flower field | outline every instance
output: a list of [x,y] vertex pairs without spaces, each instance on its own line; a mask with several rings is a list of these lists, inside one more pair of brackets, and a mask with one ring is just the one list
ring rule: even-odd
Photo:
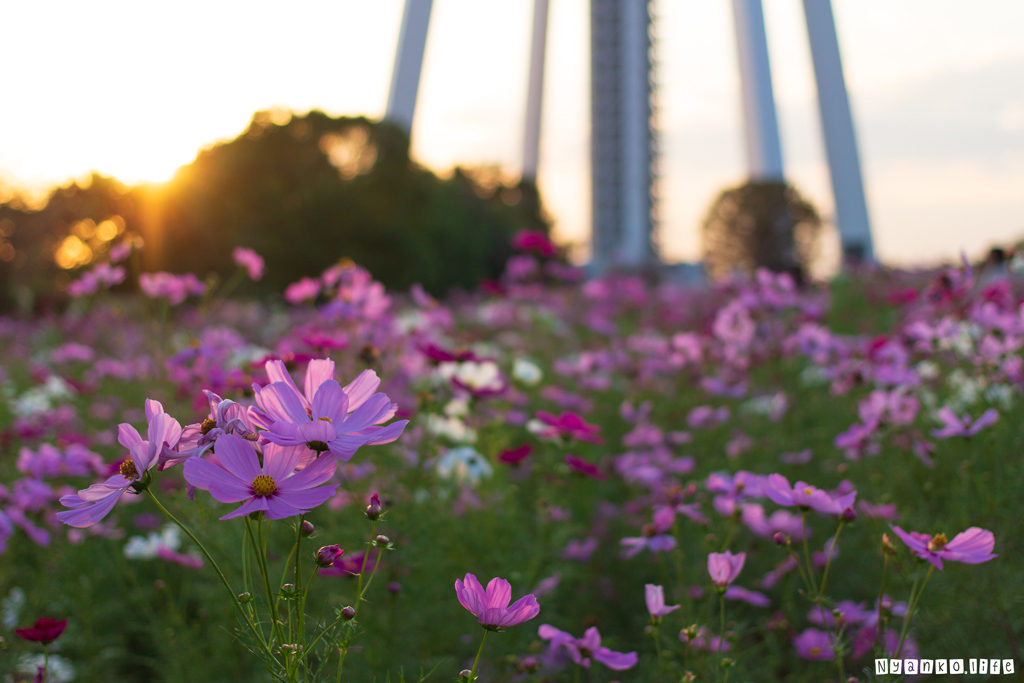
[[[0,318],[0,552],[1,675],[12,681],[719,681],[897,680],[875,674],[875,657],[1020,659],[1024,617],[1019,498],[1024,486],[1019,418],[1024,377],[1024,280],[967,266],[912,273],[868,268],[807,288],[772,273],[695,290],[621,275],[587,281],[536,235],[523,238],[501,281],[438,301],[421,289],[390,293],[360,266],[347,261],[293,284],[274,301],[245,300],[194,275],[149,274],[136,294],[107,291],[125,278],[129,245],[73,282],[67,310],[30,319]],[[262,276],[258,254],[236,250],[240,279]]]

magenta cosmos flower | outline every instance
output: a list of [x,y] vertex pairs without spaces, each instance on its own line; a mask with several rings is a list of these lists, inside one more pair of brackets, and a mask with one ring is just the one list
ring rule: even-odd
[[645,599],[647,607],[652,619],[659,620],[666,615],[680,608],[680,605],[666,606],[663,589],[661,585],[645,584]]
[[734,555],[729,551],[722,553],[709,553],[707,560],[707,568],[714,584],[720,587],[724,587],[730,584],[735,580],[742,569],[745,561],[745,553],[739,553]]
[[603,443],[603,439],[599,435],[600,427],[586,422],[580,415],[572,412],[564,412],[557,416],[547,411],[538,411],[536,417],[545,426],[538,434],[543,437],[557,437],[561,436],[572,439],[594,443]]
[[539,613],[539,607],[535,594],[527,594],[509,606],[511,595],[511,586],[507,580],[496,577],[491,579],[485,590],[473,573],[467,573],[463,580],[456,579],[455,586],[457,597],[461,605],[477,617],[480,624],[486,629],[496,631],[520,624],[535,618]]
[[809,509],[826,514],[840,515],[848,508],[852,507],[856,498],[856,490],[841,496],[835,497],[824,491],[801,481],[791,487],[787,478],[779,474],[770,474],[761,492],[779,505]]
[[545,624],[540,626],[538,633],[541,638],[550,641],[550,646],[553,651],[564,650],[576,664],[585,668],[590,668],[591,659],[595,660],[614,670],[628,670],[637,664],[638,657],[636,652],[624,653],[613,651],[601,645],[601,637],[596,627],[591,627],[586,630],[583,637],[578,639],[574,636],[549,625]]
[[57,518],[66,525],[81,528],[91,526],[104,518],[113,508],[123,494],[134,485],[136,491],[141,490],[143,478],[163,454],[172,453],[181,436],[182,428],[178,422],[164,412],[161,403],[147,399],[145,407],[148,424],[147,439],[143,440],[135,428],[125,422],[119,425],[118,442],[130,452],[120,465],[118,473],[75,494],[66,495],[60,498],[60,503],[72,509],[57,513]]
[[14,629],[16,634],[23,639],[34,642],[38,642],[45,645],[50,643],[57,639],[63,632],[67,625],[67,619],[59,620],[44,617],[37,620],[32,627]]
[[308,453],[300,448],[291,448],[270,444],[265,446],[262,465],[259,456],[251,443],[233,434],[224,434],[217,441],[216,455],[220,465],[200,458],[191,458],[185,461],[184,474],[186,481],[197,488],[209,491],[212,497],[223,503],[245,502],[235,510],[219,518],[224,520],[263,510],[268,519],[279,519],[302,514],[322,504],[334,495],[337,484],[325,484],[335,473],[336,461],[329,457],[321,457],[312,461],[302,469],[297,469]]
[[991,552],[994,548],[994,536],[992,532],[978,527],[971,527],[948,540],[945,534],[941,533],[931,536],[917,532],[906,532],[897,526],[891,525],[893,530],[916,556],[926,560],[939,570],[943,570],[943,560],[974,564],[986,562],[998,556]]
[[280,360],[266,362],[266,371],[271,383],[265,387],[254,386],[257,408],[250,409],[252,424],[265,430],[262,435],[266,440],[284,446],[304,446],[319,451],[329,451],[343,462],[350,460],[360,446],[393,443],[402,433],[409,420],[402,420],[379,426],[396,415],[397,406],[386,394],[375,392],[381,381],[373,370],[366,370],[344,388],[334,380],[334,362],[328,359],[310,360],[305,376],[304,391],[300,392]]

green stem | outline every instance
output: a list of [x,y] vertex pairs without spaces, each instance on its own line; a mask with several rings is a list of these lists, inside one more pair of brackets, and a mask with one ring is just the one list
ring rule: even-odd
[[476,680],[475,674],[478,664],[480,658],[486,641],[487,636],[489,632],[485,628],[478,651],[471,670],[469,679],[470,683]]
[[817,590],[815,586],[813,565],[810,554],[806,531],[806,510],[801,512],[801,531],[803,550],[807,568],[807,575],[808,585],[811,595],[817,595]]
[[[380,564],[382,553],[378,551],[375,566],[365,587],[363,585],[365,570],[369,552],[369,548],[373,547],[375,536],[376,520],[371,521],[370,541],[368,544],[368,549],[364,555],[357,581],[356,602],[353,607],[358,615],[360,609],[364,594],[367,589]],[[336,681],[340,681],[345,657],[347,653],[348,646],[352,636],[353,629],[351,628],[346,634],[344,642],[339,645],[339,661],[336,676]]]
[[[358,610],[359,606],[358,604],[361,599],[362,593],[362,586],[364,578],[364,574],[368,558],[369,550],[367,550],[364,555],[358,576],[356,593],[357,599],[357,603],[354,607]],[[372,547],[373,540],[375,537],[376,520],[371,522],[370,541],[367,548]]]
[[831,543],[823,572],[821,584],[818,593],[818,597],[823,597],[830,567],[830,565],[839,536],[845,524],[845,520],[840,519],[839,525]]
[[724,596],[725,592],[723,589],[720,593],[720,638],[718,652],[720,654],[724,645],[725,637],[725,600]]
[[797,567],[805,587],[809,596],[812,593],[811,584],[807,576],[802,561],[790,545],[789,550],[790,555]]
[[48,671],[48,662],[49,646],[49,642],[44,645],[44,656],[43,675],[43,679],[44,683],[49,680]]
[[148,487],[146,491],[157,507],[193,541],[210,564],[214,569],[228,593],[231,600],[250,629],[270,661],[280,667],[281,665],[264,639],[262,633],[249,618],[231,587],[224,573],[206,548],[192,532],[189,528],[184,525],[181,521],[162,505]]
[[908,636],[909,626],[915,613],[921,597],[935,568],[934,565],[930,565],[929,570],[922,585],[915,596],[912,597],[912,601],[908,608],[906,619],[905,618],[897,652],[894,658],[900,658],[906,637]]
[[374,567],[361,592],[358,597],[359,604],[363,601],[363,597],[368,590],[376,574],[382,559],[382,553],[378,553],[377,556]]
[[882,602],[883,602],[889,557],[888,553],[883,553],[883,570],[877,604],[877,614],[876,631],[875,648],[880,647],[881,640],[884,627],[882,616]]
[[[302,587],[301,578],[301,551],[302,529],[302,523],[304,516],[300,514],[296,526],[296,538],[295,547],[293,551],[295,556],[294,573],[295,591],[297,595],[301,594]],[[304,595],[298,606],[298,641],[300,644],[305,642],[304,601]]]
[[728,549],[737,529],[738,524],[739,512],[737,511],[730,516],[729,524],[727,532],[721,551],[724,552]]
[[[263,580],[265,597],[273,630],[279,644],[284,644],[284,638],[276,609],[276,604],[270,584],[266,560],[262,543],[258,542],[256,536],[253,532],[250,520],[246,515],[245,520],[247,533],[256,556],[258,568]],[[260,527],[262,527],[262,520],[259,521]]]
[[663,653],[660,640],[659,626],[656,623],[652,625],[652,636],[655,645],[658,673],[658,681],[664,681],[664,662]]

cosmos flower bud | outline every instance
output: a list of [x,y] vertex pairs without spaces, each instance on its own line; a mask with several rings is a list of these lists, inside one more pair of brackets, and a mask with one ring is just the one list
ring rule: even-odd
[[239,602],[239,603],[244,604],[249,602],[253,599],[251,593],[247,592],[244,592],[237,595],[236,598]]
[[369,520],[374,521],[380,517],[383,511],[382,505],[379,497],[377,493],[373,493],[370,499],[370,502],[365,511],[365,515]]
[[459,672],[457,680],[461,683],[472,683],[472,681],[475,677],[471,670],[467,669],[463,669],[463,670]]
[[335,545],[325,546],[318,549],[315,560],[317,565],[322,568],[330,567],[345,553],[336,543]]
[[887,555],[891,556],[895,556],[897,553],[896,547],[894,545],[888,535],[883,533],[882,538],[882,546],[883,552]]
[[785,546],[789,544],[790,540],[788,536],[780,531],[774,534],[772,538],[775,543],[780,546]]
[[388,593],[393,594],[391,595],[396,595],[401,592],[402,587],[400,583],[393,581],[388,584],[387,589]]
[[355,609],[350,605],[343,608],[340,613],[341,617],[346,621],[348,621],[354,618],[356,613]]
[[534,656],[527,656],[518,661],[517,670],[518,670],[524,673],[535,673],[539,666],[539,661]]
[[312,535],[315,531],[315,527],[312,523],[307,520],[303,520],[301,525],[300,532],[304,537],[308,537]]
[[857,517],[856,513],[852,507],[847,507],[841,512],[841,517],[844,522],[850,522],[854,521]]
[[377,535],[374,540],[374,545],[379,546],[388,547],[391,542],[389,538],[385,535]]

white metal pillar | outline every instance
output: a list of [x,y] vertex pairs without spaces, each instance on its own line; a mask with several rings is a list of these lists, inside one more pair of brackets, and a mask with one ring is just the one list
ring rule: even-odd
[[411,133],[432,4],[432,0],[406,0],[402,20],[390,88],[385,118],[401,126],[407,133]]
[[780,181],[784,179],[780,138],[773,92],[763,13],[761,0],[732,0],[741,86],[741,92],[748,172],[750,179]]
[[549,0],[534,0],[533,21],[524,132],[522,163],[522,178],[536,183],[539,162],[540,134],[541,123],[548,12]]
[[622,265],[628,268],[636,268],[650,264],[653,256],[652,241],[652,169],[651,97],[650,18],[647,0],[632,0],[623,3],[621,8],[622,32],[621,50],[622,118],[621,152],[622,176],[622,221],[623,231],[619,257]]
[[874,249],[850,104],[844,78],[834,19],[830,0],[803,0],[804,9],[817,87],[819,107],[835,203],[836,220],[845,259],[874,261]]
[[591,150],[592,250],[591,271],[596,275],[621,266],[632,269],[657,263],[657,254],[653,240],[653,141],[651,95],[651,42],[649,31],[651,25],[649,0],[590,0],[591,18]]

